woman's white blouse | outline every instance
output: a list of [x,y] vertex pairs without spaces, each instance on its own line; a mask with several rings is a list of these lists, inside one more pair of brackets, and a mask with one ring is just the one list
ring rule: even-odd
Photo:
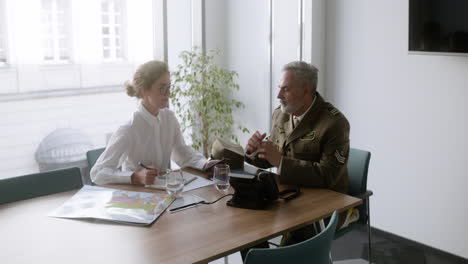
[[133,114],[133,118],[124,125],[119,128],[112,136],[106,149],[99,158],[90,173],[92,181],[96,184],[123,183],[131,183],[131,175],[136,171],[141,169],[137,162],[141,162],[147,166],[152,165],[160,170],[166,170],[170,162],[171,158],[179,167],[190,167],[201,169],[207,161],[203,155],[186,145],[177,120],[173,112],[168,109],[161,109],[156,117],[148,112],[142,104],[140,104],[138,110]]

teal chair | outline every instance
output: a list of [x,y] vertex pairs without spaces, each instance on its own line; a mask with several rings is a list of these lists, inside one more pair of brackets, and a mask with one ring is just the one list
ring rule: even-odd
[[245,262],[247,264],[258,264],[265,263],[272,264],[279,263],[277,264],[289,263],[300,264],[304,263],[325,264],[329,264],[330,251],[338,219],[338,213],[336,210],[332,215],[332,217],[327,226],[322,232],[307,240],[293,245],[268,249],[251,249],[247,254]]
[[373,192],[367,189],[367,182],[368,170],[371,154],[369,151],[351,148],[350,151],[348,161],[348,176],[349,178],[348,195],[363,199],[363,204],[357,207],[360,217],[357,221],[350,224],[348,226],[337,231],[334,238],[336,239],[360,226],[366,226],[368,234],[368,260],[370,264],[372,259],[371,248],[371,239],[370,216],[370,205],[369,200],[373,193]]
[[101,148],[97,149],[91,150],[86,153],[87,157],[88,166],[90,170],[94,165],[101,154],[104,152],[105,148]]
[[15,177],[0,180],[0,204],[12,202],[36,197],[46,195],[78,189],[83,186],[80,169],[76,167],[68,168],[38,173]]

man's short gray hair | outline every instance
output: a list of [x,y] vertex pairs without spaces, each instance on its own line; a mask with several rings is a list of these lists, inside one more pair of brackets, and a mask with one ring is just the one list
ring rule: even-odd
[[283,66],[282,71],[289,71],[293,73],[297,80],[303,84],[311,84],[312,86],[313,91],[316,91],[317,86],[318,82],[318,69],[314,66],[310,64],[303,61],[293,61]]

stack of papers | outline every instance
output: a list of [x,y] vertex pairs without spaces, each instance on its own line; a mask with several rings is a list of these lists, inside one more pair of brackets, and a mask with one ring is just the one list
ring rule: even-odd
[[257,175],[249,173],[242,170],[232,170],[230,174],[228,175],[231,177],[241,178],[248,179],[252,179]]
[[243,170],[232,170],[230,174],[230,177],[244,178],[247,179],[253,179],[261,169],[255,166],[248,163],[244,162],[244,166]]

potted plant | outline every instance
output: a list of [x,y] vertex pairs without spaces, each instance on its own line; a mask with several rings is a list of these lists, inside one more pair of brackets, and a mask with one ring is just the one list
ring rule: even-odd
[[190,51],[184,51],[179,55],[183,61],[172,74],[173,82],[173,87],[171,91],[171,101],[181,121],[181,127],[184,132],[189,128],[193,148],[201,151],[208,158],[212,144],[216,137],[221,138],[239,143],[238,139],[233,129],[235,125],[240,132],[249,133],[248,129],[239,124],[235,124],[233,116],[233,111],[244,107],[243,103],[232,98],[233,91],[239,90],[239,85],[235,83],[234,79],[237,75],[236,71],[231,71],[218,67],[215,63],[215,57],[221,53],[217,50],[210,50],[205,53],[199,47],[195,47]]

